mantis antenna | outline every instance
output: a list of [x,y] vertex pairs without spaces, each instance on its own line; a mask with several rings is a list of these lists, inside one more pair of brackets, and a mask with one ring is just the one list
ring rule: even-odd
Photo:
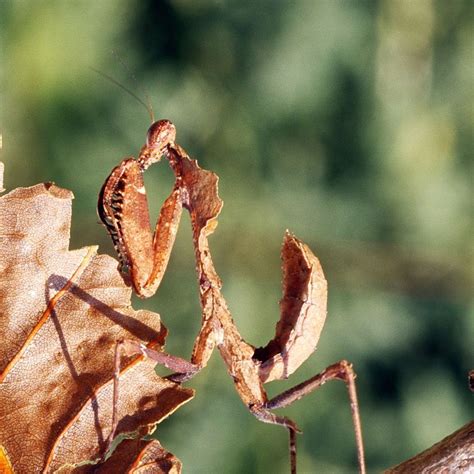
[[143,92],[146,98],[146,102],[141,99],[138,95],[112,77],[105,73],[93,67],[89,68],[117,86],[127,93],[145,107],[151,119],[152,124],[155,120],[153,110],[150,99],[149,94],[140,86],[136,77],[130,70],[118,54],[118,53],[112,50],[112,53],[120,63],[127,72],[129,76],[133,81],[138,88]]
[[[127,72],[132,81],[134,82],[138,89],[140,89],[144,95],[146,99],[146,103],[145,105],[150,116],[152,124],[155,120],[153,110],[150,99],[149,93],[144,87],[140,85],[135,75],[125,62],[121,56],[117,51],[113,50],[112,49],[112,53]],[[143,104],[142,100],[139,102]]]

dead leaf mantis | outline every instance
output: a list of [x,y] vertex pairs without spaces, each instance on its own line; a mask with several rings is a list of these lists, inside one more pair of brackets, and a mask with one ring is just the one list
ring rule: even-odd
[[[176,129],[169,120],[161,120],[153,123],[148,131],[146,142],[137,158],[124,159],[112,172],[105,182],[99,196],[98,213],[112,238],[120,259],[122,271],[126,272],[135,291],[140,297],[150,297],[156,292],[166,268],[184,207],[190,213],[202,312],[202,325],[195,342],[190,362],[163,352],[157,352],[135,341],[123,340],[117,344],[115,360],[114,406],[118,399],[120,364],[122,354],[130,355],[140,353],[175,372],[169,378],[178,383],[188,380],[206,365],[213,351],[217,347],[233,380],[237,391],[243,402],[255,417],[261,421],[287,427],[289,434],[291,472],[296,473],[296,434],[301,431],[292,420],[272,413],[273,409],[287,406],[315,390],[329,380],[342,379],[347,385],[355,434],[360,473],[365,473],[365,466],[361,427],[355,384],[355,374],[350,363],[343,360],[328,367],[320,373],[269,400],[263,386],[265,382],[286,378],[298,368],[316,348],[326,318],[327,284],[320,263],[308,246],[287,232],[284,238],[282,253],[284,279],[280,321],[277,323],[275,336],[265,347],[257,349],[243,340],[231,316],[221,291],[221,282],[213,264],[208,243],[208,236],[213,233],[222,204],[217,191],[218,178],[214,173],[200,168],[175,141]],[[144,171],[152,164],[160,161],[163,156],[168,160],[175,175],[175,183],[171,193],[162,206],[154,234],[151,233],[146,193],[143,178]],[[108,448],[114,437],[118,422],[114,413]]]

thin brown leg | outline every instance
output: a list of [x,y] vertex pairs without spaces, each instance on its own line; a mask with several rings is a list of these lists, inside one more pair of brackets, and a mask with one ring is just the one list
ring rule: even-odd
[[260,421],[267,423],[275,424],[286,427],[289,433],[289,446],[290,458],[291,474],[296,474],[296,434],[302,432],[295,423],[289,418],[276,415],[270,411],[266,406],[258,405],[253,405],[248,408],[254,416]]
[[[345,382],[348,389],[356,441],[360,474],[365,474],[366,471],[360,418],[355,383],[356,376],[350,363],[345,360],[343,360],[326,368],[324,371],[286,391],[270,400],[265,404],[265,408],[270,409],[285,407],[302,398],[321,386],[329,380],[338,379]],[[290,433],[290,451],[291,449],[291,431]]]
[[288,429],[296,433],[301,433],[302,431],[298,427],[295,422],[288,418],[276,415],[270,411],[266,407],[259,405],[253,405],[248,408],[254,416],[260,421],[267,423],[275,424],[286,427]]
[[158,364],[167,368],[180,374],[193,374],[193,375],[199,371],[200,367],[188,361],[177,356],[174,356],[163,351],[159,351],[149,348],[142,343],[132,340],[124,340],[118,343],[122,348],[124,355],[131,356],[140,354],[154,361]]
[[150,359],[154,360],[158,364],[166,367],[171,370],[176,371],[179,375],[183,374],[185,379],[188,380],[199,371],[199,367],[184,359],[174,356],[162,351],[158,351],[148,348],[143,344],[133,340],[124,340],[117,342],[115,347],[114,362],[114,376],[113,395],[112,416],[111,429],[103,456],[104,460],[111,446],[114,439],[118,423],[117,412],[117,408],[119,397],[119,380],[121,367],[121,360],[122,354],[129,356],[140,354]]
[[297,469],[296,460],[296,433],[293,429],[289,428],[288,427],[289,435],[289,441],[290,463],[290,470],[291,474],[296,474],[296,467]]

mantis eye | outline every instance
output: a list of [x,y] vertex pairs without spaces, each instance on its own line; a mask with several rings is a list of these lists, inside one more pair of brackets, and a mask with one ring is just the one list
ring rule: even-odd
[[150,127],[147,133],[147,146],[151,149],[160,149],[162,150],[175,141],[176,135],[176,129],[174,125],[168,120],[160,120],[153,123]]

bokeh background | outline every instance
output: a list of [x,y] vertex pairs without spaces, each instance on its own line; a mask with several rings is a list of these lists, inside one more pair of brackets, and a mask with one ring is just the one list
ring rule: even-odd
[[[467,372],[473,365],[474,320],[472,299],[472,164],[469,160],[473,142],[473,3],[469,0],[434,1],[426,0],[359,1],[317,0],[240,2],[233,0],[47,1],[1,0],[1,125],[7,189],[50,180],[75,192],[71,248],[100,243],[100,252],[115,253],[95,211],[98,190],[111,169],[124,157],[137,154],[151,120],[143,106],[92,69],[104,72],[153,105],[156,117],[171,119],[177,126],[179,143],[204,166],[220,175],[220,194],[225,203],[211,246],[229,306],[244,337],[258,347],[271,339],[278,316],[281,278],[279,250],[286,227],[308,243],[321,260],[329,282],[329,314],[317,351],[290,380],[268,385],[271,396],[345,357],[355,364],[369,471],[375,472],[406,459],[460,427],[472,417],[472,398],[467,389]],[[197,397],[158,427],[157,438],[183,461],[187,473],[286,473],[288,469],[287,436],[283,429],[257,422],[242,406],[217,352],[206,370],[188,384],[197,389]],[[294,418],[305,432],[298,439],[300,472],[347,473],[356,471],[355,445],[345,385],[334,382],[282,412]],[[159,312],[170,331],[168,351],[188,358],[200,321],[189,221],[185,216],[164,282],[153,299],[133,303]],[[165,162],[146,173],[151,211],[155,216],[173,181]]]

